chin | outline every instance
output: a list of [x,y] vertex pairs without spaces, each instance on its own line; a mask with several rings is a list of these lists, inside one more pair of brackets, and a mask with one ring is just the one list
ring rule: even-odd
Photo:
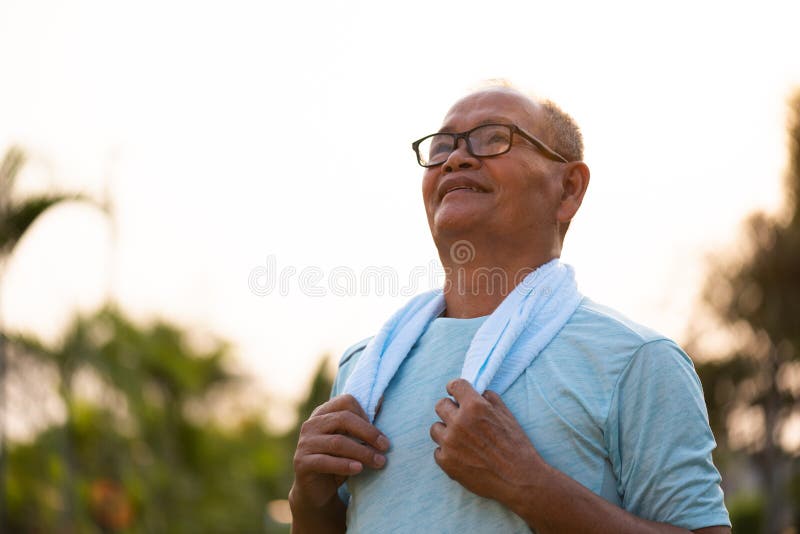
[[485,226],[481,221],[474,217],[448,217],[436,218],[431,226],[431,233],[435,240],[443,238],[464,238],[480,228]]

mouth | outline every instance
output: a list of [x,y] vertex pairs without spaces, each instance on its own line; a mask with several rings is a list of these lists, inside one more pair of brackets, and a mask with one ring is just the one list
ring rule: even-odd
[[477,180],[466,176],[452,176],[444,179],[440,184],[438,194],[439,201],[443,200],[447,195],[454,194],[486,193],[492,191]]
[[444,192],[443,198],[452,192],[461,191],[479,193],[486,192],[476,187],[464,186],[457,186],[449,189]]

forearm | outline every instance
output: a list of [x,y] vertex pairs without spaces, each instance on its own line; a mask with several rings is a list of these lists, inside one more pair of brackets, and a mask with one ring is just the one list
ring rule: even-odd
[[531,528],[542,534],[549,533],[588,532],[621,534],[626,533],[686,533],[688,530],[665,524],[642,519],[605,500],[555,468],[541,462],[543,465],[527,478],[533,482],[522,487],[509,488],[504,504],[523,519]]
[[310,533],[315,534],[337,534],[346,532],[346,507],[336,494],[324,507],[315,508],[306,504],[293,488],[288,496],[292,513],[292,524],[291,533],[296,534]]

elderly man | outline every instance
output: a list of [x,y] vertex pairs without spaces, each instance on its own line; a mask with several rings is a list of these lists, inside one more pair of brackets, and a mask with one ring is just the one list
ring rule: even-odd
[[711,453],[715,443],[708,424],[701,386],[688,356],[673,342],[578,294],[571,269],[558,260],[567,228],[580,206],[589,182],[589,169],[582,161],[582,140],[575,122],[552,103],[535,101],[510,88],[498,87],[475,92],[458,101],[449,111],[440,130],[412,144],[425,171],[421,188],[430,229],[446,274],[445,288],[416,297],[392,317],[375,337],[352,346],[343,356],[331,399],[316,409],[302,429],[294,461],[295,479],[290,495],[295,532],[338,532],[348,529],[365,532],[679,532],[730,533],[730,524]]

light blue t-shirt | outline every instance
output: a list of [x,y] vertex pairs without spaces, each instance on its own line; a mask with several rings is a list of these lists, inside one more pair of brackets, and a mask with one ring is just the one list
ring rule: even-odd
[[[710,458],[715,443],[708,421],[701,385],[689,357],[672,341],[585,298],[565,326],[502,397],[544,460],[598,495],[640,517],[693,530],[714,525],[730,525],[721,490],[720,477]],[[348,505],[348,530],[355,532],[528,532],[527,524],[498,502],[476,496],[448,477],[437,465],[432,455],[436,447],[429,434],[430,426],[438,419],[433,405],[446,394],[445,384],[459,375],[471,339],[485,318],[465,319],[436,318],[416,343],[385,391],[382,407],[374,422],[393,442],[383,470],[367,470],[349,480],[339,493]],[[351,347],[342,358],[332,395],[339,394],[364,347],[365,341]]]

